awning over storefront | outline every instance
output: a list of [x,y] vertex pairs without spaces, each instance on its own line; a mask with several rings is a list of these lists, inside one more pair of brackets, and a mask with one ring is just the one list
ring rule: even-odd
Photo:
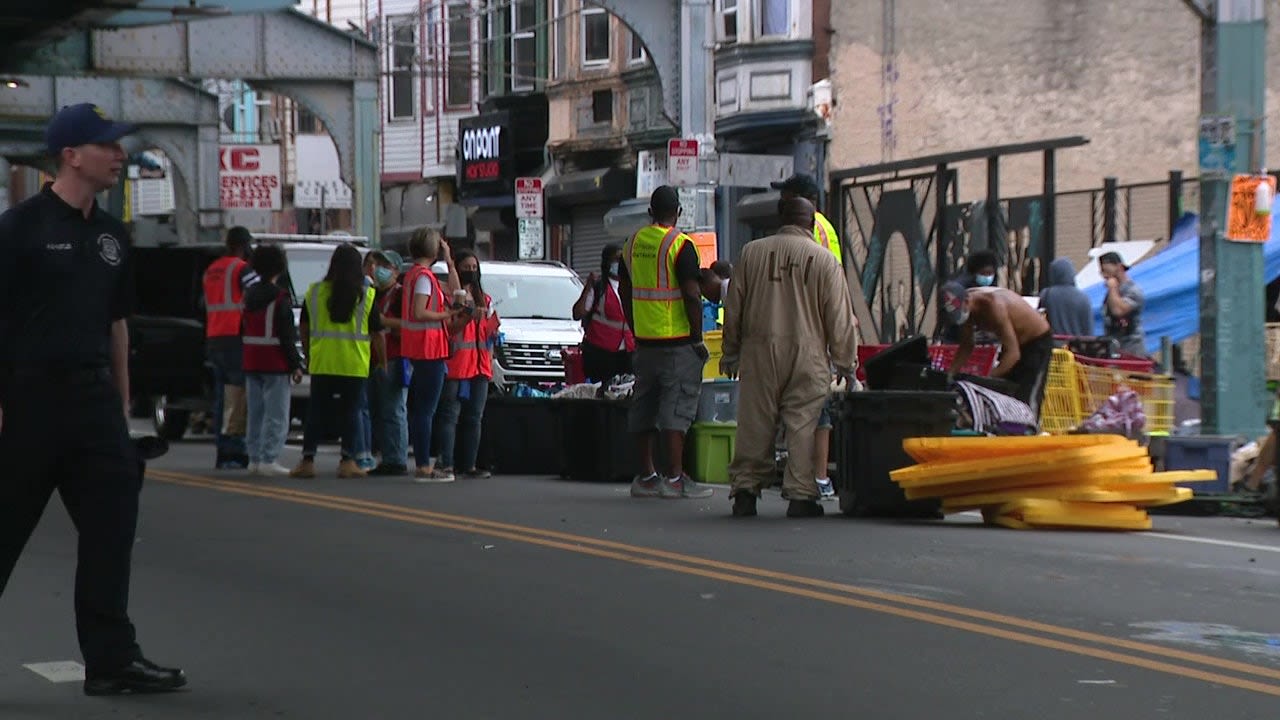
[[595,203],[616,201],[634,196],[636,177],[633,170],[611,167],[569,173],[553,177],[543,186],[547,203],[566,204]]
[[779,222],[777,207],[780,196],[779,191],[770,191],[750,194],[743,197],[736,204],[738,212],[737,221],[754,226],[777,226]]

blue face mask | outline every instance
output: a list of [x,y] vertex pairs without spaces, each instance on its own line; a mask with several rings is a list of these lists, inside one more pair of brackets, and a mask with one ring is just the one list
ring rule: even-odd
[[986,287],[994,285],[995,275],[978,275],[974,277],[978,286]]
[[612,277],[619,277],[619,263],[615,261],[609,265],[609,275]]
[[379,287],[385,286],[391,283],[395,276],[393,271],[391,269],[383,267],[377,267],[374,271],[374,280]]

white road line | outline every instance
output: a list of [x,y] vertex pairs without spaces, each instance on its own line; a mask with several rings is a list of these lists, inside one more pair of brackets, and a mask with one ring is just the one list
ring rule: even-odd
[[1263,545],[1208,538],[1191,537],[1149,532],[1138,535],[1141,537],[1197,543],[1274,553],[1280,553],[1280,546]]
[[49,662],[24,664],[23,667],[43,677],[53,683],[83,682],[85,680],[84,667],[76,661],[55,661]]

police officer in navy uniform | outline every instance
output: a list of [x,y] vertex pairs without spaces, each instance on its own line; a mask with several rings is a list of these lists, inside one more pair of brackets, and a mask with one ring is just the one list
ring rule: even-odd
[[187,684],[182,670],[159,667],[142,656],[127,610],[131,560],[142,480],[140,459],[129,435],[126,419],[129,395],[127,318],[133,309],[133,283],[130,240],[125,225],[96,205],[95,195],[117,185],[127,157],[118,141],[136,128],[112,121],[92,103],[63,107],[48,124],[45,141],[58,166],[55,180],[35,196],[0,215],[0,429],[0,594],[55,489],[79,532],[75,594],[76,629],[85,665],[84,693],[94,695],[174,690]]

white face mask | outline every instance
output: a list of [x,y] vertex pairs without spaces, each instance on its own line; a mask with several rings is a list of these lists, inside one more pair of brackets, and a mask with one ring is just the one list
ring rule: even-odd
[[961,313],[956,323],[958,325],[964,325],[968,320],[970,316],[970,310],[966,307]]
[[728,294],[729,279],[721,279],[720,292],[721,290],[721,302],[723,303],[727,300]]
[[612,277],[619,277],[619,263],[615,261],[609,265],[609,275]]

